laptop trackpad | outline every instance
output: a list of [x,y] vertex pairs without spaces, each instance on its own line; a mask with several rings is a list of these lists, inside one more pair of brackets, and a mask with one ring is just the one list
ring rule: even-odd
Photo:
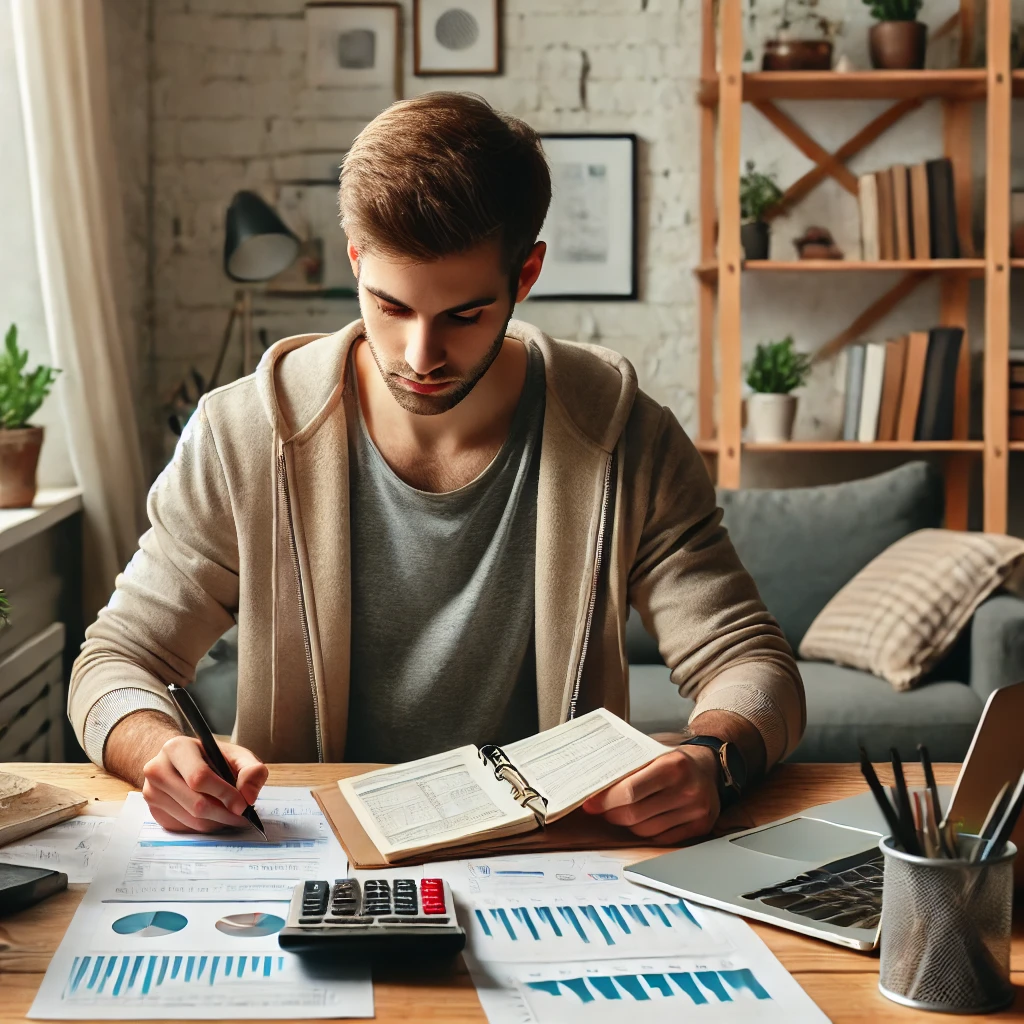
[[811,818],[798,817],[788,821],[731,839],[732,843],[755,852],[777,857],[801,861],[814,861],[822,864],[869,849],[877,844],[879,837],[873,833],[850,828]]

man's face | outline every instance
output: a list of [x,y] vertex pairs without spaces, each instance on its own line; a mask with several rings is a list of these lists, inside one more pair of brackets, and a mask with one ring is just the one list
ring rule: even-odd
[[[486,244],[464,253],[422,263],[358,253],[353,245],[348,248],[359,283],[359,298],[367,342],[389,391],[402,408],[417,415],[433,415],[446,412],[463,400],[486,372],[500,350],[514,305],[507,271],[502,268],[498,244]],[[524,291],[521,277],[516,300],[525,297],[537,276],[532,274]],[[544,251],[542,245],[540,255],[531,254],[538,275]]]

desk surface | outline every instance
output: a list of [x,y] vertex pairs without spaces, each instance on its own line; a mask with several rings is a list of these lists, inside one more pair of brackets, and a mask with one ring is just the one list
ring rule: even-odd
[[[878,955],[859,953],[754,922],[753,927],[834,1024],[856,1021],[891,1022],[964,1020],[902,1008],[884,998],[877,992]],[[66,892],[0,923],[0,1024],[23,1020],[48,964],[82,896],[85,885],[74,885]],[[375,971],[376,1020],[383,1022],[420,1021],[485,1022],[472,982],[460,962],[448,975],[409,978],[407,972]],[[856,765],[783,765],[740,807],[730,813],[731,822],[740,827],[767,822],[809,806],[852,795],[867,789]],[[95,800],[119,800],[130,790],[127,785],[91,765],[0,764],[0,768],[74,789]],[[320,785],[362,771],[359,765],[271,765],[270,785]],[[1024,914],[1016,914],[1011,962],[1019,995],[1012,1009],[990,1019],[1002,1021],[1024,1017]],[[952,783],[957,773],[955,765],[936,765],[938,783]],[[615,854],[640,859],[659,851],[640,846]],[[885,779],[885,766],[879,766],[879,774]]]

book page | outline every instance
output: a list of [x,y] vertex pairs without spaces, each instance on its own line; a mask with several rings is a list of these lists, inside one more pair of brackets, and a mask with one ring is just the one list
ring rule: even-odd
[[495,778],[492,770],[483,763],[475,746],[467,745],[445,753],[340,781],[339,786],[366,832],[384,857],[454,845],[464,840],[514,834],[537,826],[534,813],[514,800],[510,786]]
[[590,797],[670,750],[608,711],[601,708],[546,731],[502,747],[507,755],[525,777],[548,801],[546,819],[549,823],[576,808]]

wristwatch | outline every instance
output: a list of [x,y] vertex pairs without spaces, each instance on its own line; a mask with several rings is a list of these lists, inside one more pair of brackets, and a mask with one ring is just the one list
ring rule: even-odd
[[747,782],[747,770],[744,758],[737,745],[713,736],[699,735],[686,738],[680,745],[697,745],[706,747],[715,751],[718,759],[717,786],[721,807],[729,806],[741,797]]

